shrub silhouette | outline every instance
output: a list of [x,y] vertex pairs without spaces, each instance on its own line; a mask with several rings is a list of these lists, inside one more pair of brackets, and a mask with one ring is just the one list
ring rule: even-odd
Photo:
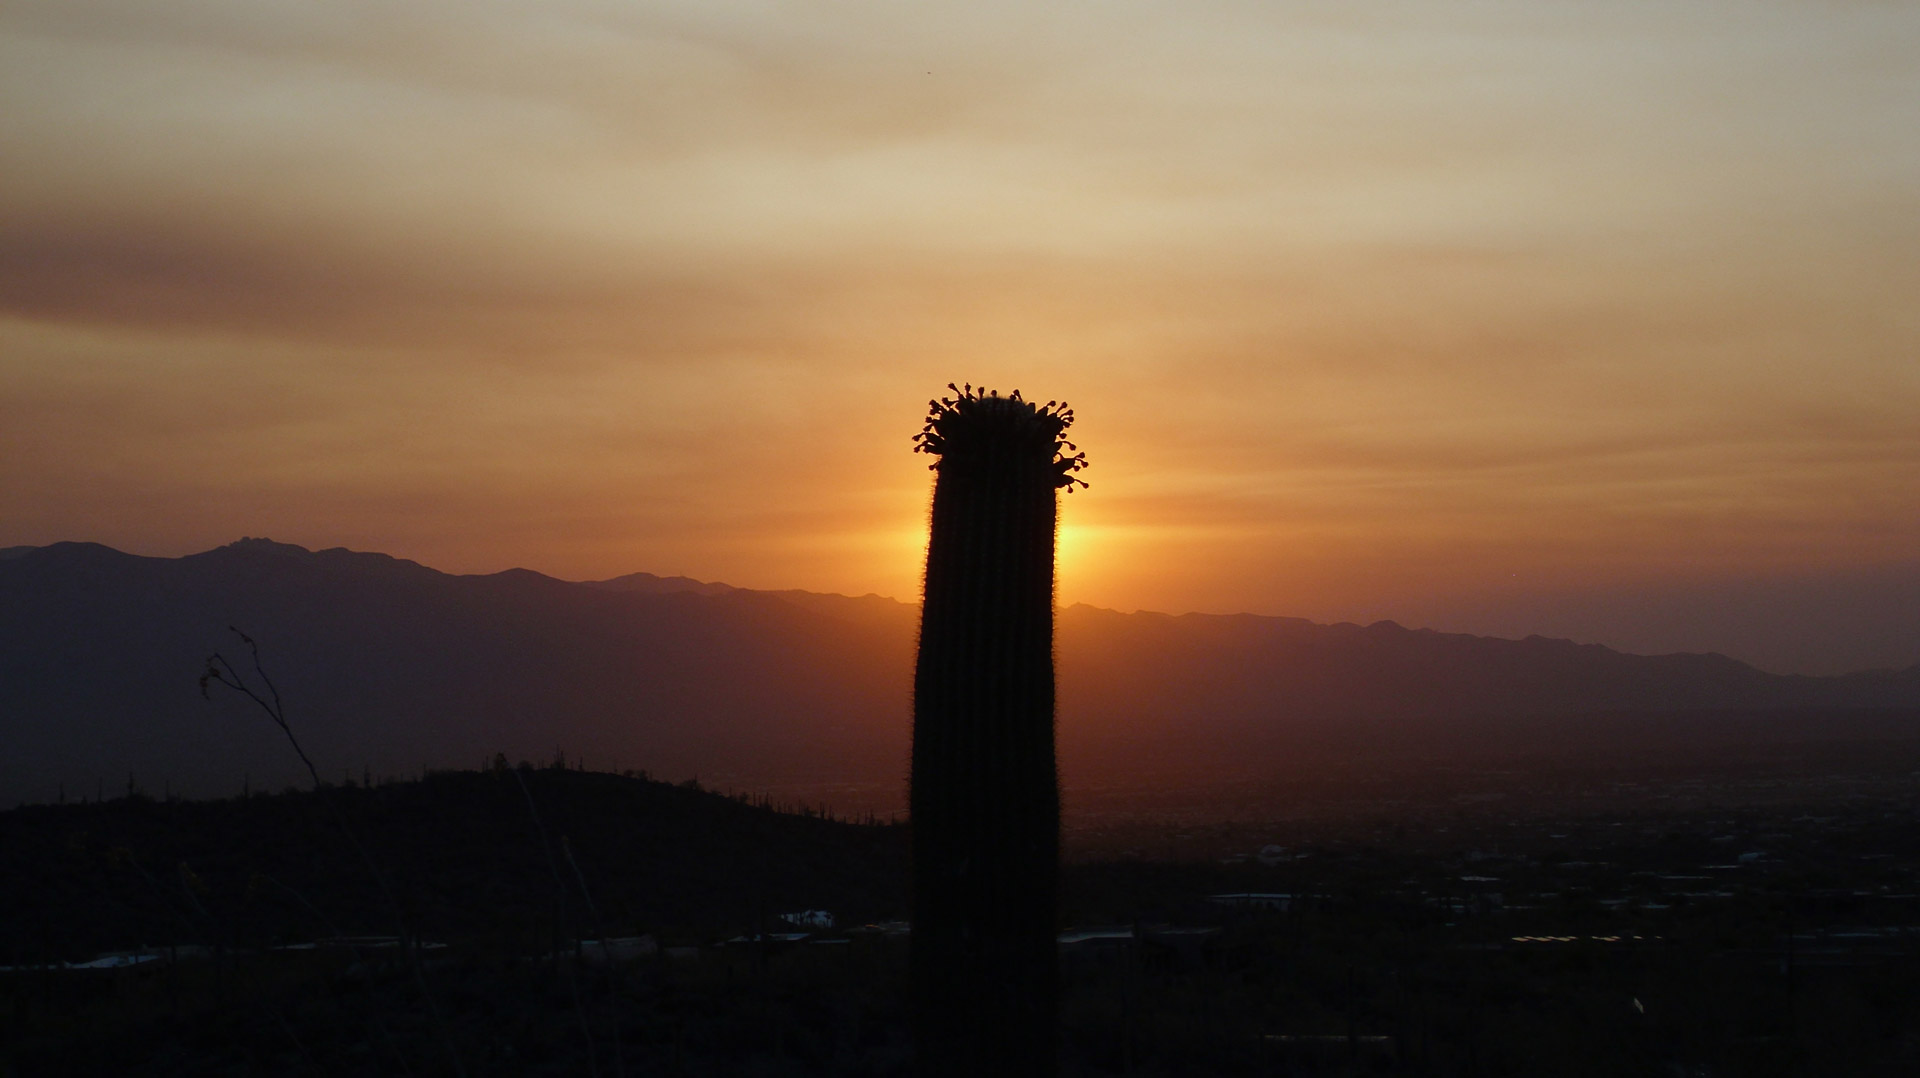
[[933,401],[915,450],[938,456],[915,686],[910,804],[912,829],[912,986],[916,1046],[921,1074],[1050,1074],[1055,1067],[1058,1015],[1056,942],[1059,800],[1054,744],[1053,591],[1058,488],[1085,484],[1074,475],[1087,461],[1063,436],[1074,415],[1063,402],[1037,406],[1020,397],[949,385],[956,396]]

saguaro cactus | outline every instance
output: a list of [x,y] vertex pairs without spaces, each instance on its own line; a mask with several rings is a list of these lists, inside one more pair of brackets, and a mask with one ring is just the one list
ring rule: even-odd
[[915,450],[938,456],[915,687],[910,804],[913,835],[912,978],[917,1052],[922,1075],[1044,1075],[1054,1071],[1058,1023],[1056,938],[1059,800],[1054,741],[1053,599],[1057,490],[1086,484],[1074,475],[1087,461],[1063,436],[1074,415],[1062,401],[1038,406],[1019,396],[951,386],[956,396],[933,401]]

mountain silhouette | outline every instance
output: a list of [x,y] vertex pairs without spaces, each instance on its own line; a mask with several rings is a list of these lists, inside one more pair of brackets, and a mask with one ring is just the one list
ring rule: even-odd
[[[747,590],[648,573],[577,584],[521,569],[486,575],[452,575],[387,555],[247,539],[185,558],[139,557],[87,542],[9,549],[0,560],[0,799],[47,800],[140,788],[200,796],[297,782],[302,772],[278,730],[236,695],[201,699],[195,681],[212,651],[249,670],[233,625],[255,637],[296,732],[325,777],[413,774],[424,768],[477,767],[497,753],[544,764],[558,751],[595,769],[637,769],[720,787],[799,782],[904,783],[918,607],[887,598]],[[1515,640],[1259,616],[1130,614],[1074,605],[1057,612],[1061,765],[1065,784],[1162,780],[1198,769],[1282,767],[1322,752],[1441,751],[1467,743],[1569,745],[1764,728],[1756,713],[1802,716],[1797,730],[1839,730],[1851,723],[1920,729],[1920,667],[1828,678],[1771,675],[1720,655],[1639,656],[1542,637]]]

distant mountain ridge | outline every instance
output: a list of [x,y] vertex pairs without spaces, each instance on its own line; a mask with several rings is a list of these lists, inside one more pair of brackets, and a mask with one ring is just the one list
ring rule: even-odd
[[[917,607],[886,598],[757,591],[643,573],[577,584],[523,569],[460,577],[388,555],[248,539],[183,558],[139,557],[87,542],[8,550],[0,558],[0,798],[39,800],[123,787],[129,773],[151,792],[232,793],[243,779],[280,785],[297,777],[281,734],[237,698],[200,699],[194,684],[209,651],[246,665],[231,624],[255,636],[304,745],[329,773],[412,773],[421,767],[476,766],[496,753],[543,762],[559,750],[599,768],[638,768],[722,784],[796,780],[904,783]],[[1129,614],[1076,605],[1058,611],[1060,742],[1066,784],[1211,769],[1279,767],[1313,752],[1443,748],[1460,738],[1607,737],[1607,714],[1674,715],[1656,727],[1688,728],[1690,714],[1920,708],[1920,667],[1827,678],[1771,675],[1721,655],[1638,656],[1541,637],[1516,640],[1257,616]]]
[[683,576],[660,577],[647,572],[636,572],[605,580],[584,582],[589,586],[611,590],[657,594],[679,592],[688,592],[705,595],[719,595],[738,590],[726,584],[704,582]]

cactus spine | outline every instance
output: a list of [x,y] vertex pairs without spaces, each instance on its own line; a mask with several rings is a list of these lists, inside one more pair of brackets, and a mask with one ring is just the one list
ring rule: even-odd
[[915,685],[910,804],[913,833],[912,983],[916,1045],[922,1075],[1051,1074],[1055,1068],[1058,1023],[1056,933],[1059,800],[1054,741],[1053,600],[1057,489],[1077,486],[1085,458],[1063,435],[1074,416],[1064,403],[1035,404],[982,389],[950,387],[956,396],[933,401],[915,450],[935,455],[935,484]]

